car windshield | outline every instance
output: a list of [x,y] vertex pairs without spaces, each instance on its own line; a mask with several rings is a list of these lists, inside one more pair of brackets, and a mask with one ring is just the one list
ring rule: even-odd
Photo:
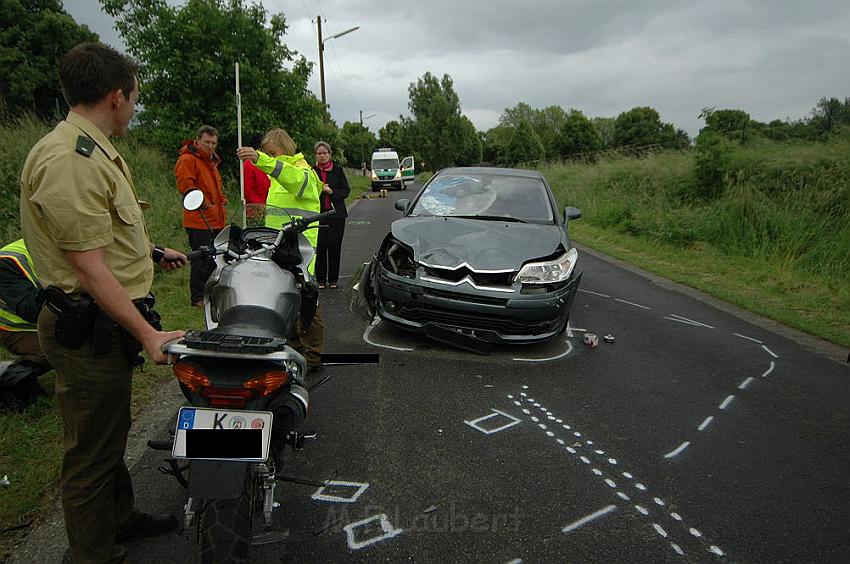
[[479,218],[483,220],[507,220],[550,223],[555,220],[545,184],[539,179],[518,176],[477,174],[462,174],[448,173],[437,177],[427,185],[410,214],[412,216],[434,216]]
[[372,162],[372,170],[381,169],[392,169],[399,168],[399,161],[396,159],[374,159]]

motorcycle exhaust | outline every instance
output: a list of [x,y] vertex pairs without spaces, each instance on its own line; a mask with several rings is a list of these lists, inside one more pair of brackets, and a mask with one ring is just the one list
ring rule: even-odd
[[309,407],[309,393],[305,388],[298,384],[292,383],[288,394],[282,394],[272,400],[269,404],[267,409],[273,413],[273,434],[284,437],[290,432],[298,428],[306,418]]

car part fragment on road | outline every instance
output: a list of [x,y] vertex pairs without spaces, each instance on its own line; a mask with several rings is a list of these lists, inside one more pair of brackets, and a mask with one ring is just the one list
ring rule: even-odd
[[603,337],[604,342],[609,343],[613,343],[615,342],[615,338],[613,335],[609,334]]
[[591,333],[585,333],[583,339],[584,344],[590,347],[590,348],[594,348],[598,346],[598,335]]

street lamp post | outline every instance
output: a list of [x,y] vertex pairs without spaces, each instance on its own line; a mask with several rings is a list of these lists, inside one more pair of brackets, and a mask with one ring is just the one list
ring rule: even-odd
[[323,58],[324,44],[326,41],[337,38],[359,29],[359,26],[354,27],[329,37],[323,39],[322,34],[322,23],[321,16],[317,16],[318,39],[319,47],[320,85],[321,83],[321,99],[323,106],[326,106],[326,98],[324,72]]
[[[362,161],[361,167],[364,171],[365,176],[365,148],[361,142],[361,163]],[[374,113],[369,115],[364,118],[362,109],[359,111],[360,117],[360,124],[362,128],[364,119],[368,119],[372,117],[376,117]]]

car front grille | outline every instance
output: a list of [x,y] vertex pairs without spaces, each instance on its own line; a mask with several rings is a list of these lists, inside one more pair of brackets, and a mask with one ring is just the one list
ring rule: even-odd
[[400,317],[419,323],[435,323],[466,328],[490,330],[509,335],[519,335],[543,333],[554,330],[559,320],[557,317],[553,319],[534,322],[528,322],[516,316],[462,312],[451,311],[416,302],[409,302],[402,307],[398,313]]
[[516,272],[488,273],[476,272],[464,266],[452,270],[425,266],[425,272],[428,277],[432,279],[436,279],[445,280],[449,282],[457,282],[468,276],[472,279],[475,284],[480,287],[500,287],[511,288]]

